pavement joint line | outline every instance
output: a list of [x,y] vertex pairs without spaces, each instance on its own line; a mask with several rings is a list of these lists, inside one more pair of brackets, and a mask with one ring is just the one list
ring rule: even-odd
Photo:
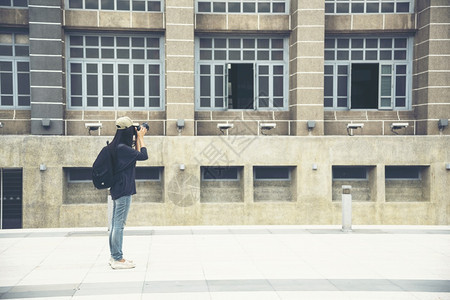
[[[147,227],[141,227],[125,228],[124,233],[125,236],[169,235],[229,235],[236,234],[243,235],[247,234],[256,235],[261,235],[306,234],[348,234],[352,235],[365,234],[450,234],[450,226],[428,227],[428,228],[408,226],[407,228],[378,228],[375,226],[372,228],[359,228],[355,227],[352,232],[343,232],[339,227],[317,228],[279,228],[275,227],[247,228],[220,227],[216,229],[204,228],[199,227],[182,229],[176,228],[158,228],[150,229]],[[37,230],[22,229],[10,230],[0,230],[0,238],[28,238],[51,237],[68,237],[91,236],[107,236],[109,233],[106,228],[81,228],[77,229],[60,230],[53,232],[49,229]]]
[[[285,292],[289,291],[296,292],[314,291],[369,292],[383,291],[388,292],[418,292],[441,293],[450,293],[450,280],[372,279],[360,279],[356,278],[340,279],[294,279],[267,279],[252,279],[176,280],[152,281],[144,281],[141,288],[142,294],[165,293],[182,293],[205,292],[211,293],[220,292]],[[79,293],[95,294],[95,289],[98,283],[66,283],[62,284],[32,285],[23,285],[11,286],[8,291],[0,295],[1,299],[8,299],[20,297],[27,298],[42,297],[73,296]],[[126,294],[127,289],[134,285],[138,287],[142,284],[137,282],[109,282],[104,284],[115,288],[111,289],[106,288],[101,291],[103,295],[117,294],[120,289]]]

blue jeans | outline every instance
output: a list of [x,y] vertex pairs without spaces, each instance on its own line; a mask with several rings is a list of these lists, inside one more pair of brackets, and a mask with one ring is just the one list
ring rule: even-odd
[[113,213],[109,241],[111,255],[114,260],[121,260],[123,257],[122,247],[123,239],[123,232],[129,210],[131,202],[131,195],[129,196],[124,196],[114,200]]

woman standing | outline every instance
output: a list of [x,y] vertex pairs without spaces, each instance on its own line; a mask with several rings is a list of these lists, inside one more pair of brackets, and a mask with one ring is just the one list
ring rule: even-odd
[[[110,264],[113,269],[130,269],[136,266],[132,261],[124,259],[122,250],[123,236],[123,232],[132,199],[132,195],[136,194],[135,173],[136,161],[148,160],[147,150],[145,146],[143,138],[147,130],[143,125],[138,132],[129,117],[122,117],[116,120],[116,124],[117,130],[113,140],[109,145],[110,149],[112,150],[114,163],[114,170],[121,170],[114,174],[114,182],[110,190],[111,195],[114,203],[112,220],[109,241],[111,255]],[[135,148],[133,148],[133,139],[136,135]]]

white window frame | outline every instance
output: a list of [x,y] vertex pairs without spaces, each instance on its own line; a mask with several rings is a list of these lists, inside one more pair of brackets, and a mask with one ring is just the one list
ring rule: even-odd
[[[290,6],[290,0],[208,0],[195,0],[195,12],[198,14],[289,14]],[[251,3],[255,3],[255,12],[243,12],[243,2]],[[198,8],[199,6],[199,2],[210,3],[211,7],[210,12],[200,12]],[[285,12],[273,12],[273,3],[284,3],[285,7]],[[229,3],[240,3],[240,12],[228,12]],[[213,5],[215,3],[225,3],[225,12],[214,12]],[[258,4],[262,3],[265,4],[270,3],[270,12],[258,12]]]
[[12,8],[17,9],[28,9],[29,1],[30,0],[25,0],[26,4],[26,6],[20,6],[14,5],[14,1],[16,0],[11,0],[11,5],[0,5],[0,7]]
[[85,8],[85,1],[87,0],[79,0],[82,1],[82,8],[71,8],[70,5],[70,0],[65,0],[65,6],[67,10],[79,10],[110,11],[123,11],[140,12],[155,13],[164,12],[164,0],[159,0],[161,8],[160,11],[152,11],[148,10],[148,0],[143,0],[141,1],[145,3],[146,10],[133,10],[133,0],[129,0],[130,2],[130,9],[126,10],[121,10],[117,9],[117,1],[113,0],[114,9],[102,9],[101,6],[101,0],[97,0],[98,2],[97,8]]
[[[334,15],[357,14],[376,14],[378,13],[389,14],[414,13],[414,4],[415,6],[414,0],[325,0],[325,15]],[[409,12],[397,12],[397,3],[406,3],[407,1],[409,4]],[[386,4],[390,3],[394,4],[394,12],[382,12],[382,4]],[[352,12],[351,4],[363,4],[363,12]],[[337,12],[337,4],[348,4],[348,12]],[[378,4],[378,12],[367,12],[367,4]],[[327,6],[333,5],[333,12],[327,12]]]
[[[118,34],[88,34],[73,32],[66,35],[66,49],[67,88],[67,106],[69,110],[125,110],[148,111],[162,111],[165,107],[165,97],[164,42],[163,36],[157,35],[138,35],[126,36]],[[149,38],[159,38],[159,59],[139,59],[127,58],[123,59],[119,58],[86,58],[84,54],[82,58],[70,58],[70,36],[82,36],[83,38],[87,36],[96,36],[101,42],[101,37],[113,37],[115,41],[119,37],[126,37],[131,39],[135,37],[146,39]],[[118,70],[119,65],[129,65],[129,95],[124,97],[128,97],[129,101],[128,106],[119,106],[119,83],[115,81],[113,95],[107,95],[113,98],[113,106],[104,106],[102,102],[103,94],[103,76],[105,73],[100,72],[103,64],[113,64],[113,80],[117,80],[119,75]],[[82,106],[73,106],[71,102],[71,63],[77,64],[81,64],[82,68],[81,74],[82,76],[82,89],[81,94],[82,102]],[[98,106],[87,106],[87,73],[86,66],[91,63],[97,65],[97,88]],[[132,69],[134,65],[144,65],[144,94],[143,98],[145,103],[143,107],[139,106],[134,107],[134,76],[141,73],[133,73]],[[149,88],[149,67],[152,65],[159,65],[159,107],[150,107],[149,102],[151,98]],[[117,45],[110,48],[116,57]],[[80,47],[85,54],[87,46],[84,45]],[[102,49],[99,43],[97,47],[100,53]],[[150,49],[144,47],[143,50],[146,51]],[[130,45],[129,50],[134,48]]]
[[[286,36],[279,37],[273,36],[222,36],[218,35],[214,36],[202,36],[195,37],[195,87],[195,107],[196,111],[203,111],[220,110],[225,111],[230,110],[234,111],[245,110],[276,111],[285,111],[289,110],[289,42]],[[253,107],[252,109],[236,109],[228,108],[228,90],[227,85],[228,81],[227,64],[254,64],[254,68]],[[219,48],[225,51],[227,57],[228,51],[241,51],[240,60],[220,60],[212,58],[207,60],[200,60],[200,39],[204,38],[209,39],[224,39],[227,41],[231,39],[241,39],[241,48]],[[258,48],[257,43],[258,39],[269,39],[269,44],[271,44],[272,39],[283,39],[283,48],[279,50],[275,50],[269,45],[269,48],[262,48],[269,51],[269,58],[272,54],[272,51],[283,51],[283,60],[257,60]],[[260,107],[259,102],[259,73],[258,68],[261,66],[269,66],[269,107]],[[200,98],[201,87],[200,80],[201,74],[200,70],[203,65],[210,65],[210,79],[211,103],[209,107],[201,107]],[[223,65],[224,67],[224,102],[223,107],[215,107],[214,101],[215,83],[214,74],[216,65]],[[280,98],[273,95],[273,68],[277,66],[283,66],[283,107],[274,107],[273,102],[274,98]],[[255,56],[253,60],[244,60],[243,55],[246,48],[243,48],[243,39],[255,39],[255,48],[249,48],[249,51],[254,50]],[[214,56],[214,46],[209,48]]]
[[[7,34],[11,35],[12,39],[12,43],[0,43],[0,45],[6,45],[12,47],[12,56],[0,56],[0,61],[12,64],[12,69],[10,72],[6,72],[0,69],[0,73],[12,73],[12,94],[7,96],[12,96],[13,100],[13,105],[1,105],[1,93],[0,96],[0,110],[31,110],[31,89],[30,66],[30,60],[29,56],[16,56],[16,45],[24,45],[28,46],[28,52],[29,50],[29,44],[20,44],[16,43],[17,35],[28,35],[23,33],[17,32],[11,33],[0,33],[1,34]],[[18,63],[28,63],[29,89],[29,94],[19,94],[18,78],[18,74],[27,72],[18,70]],[[28,96],[30,104],[28,105],[19,105],[19,96]],[[0,86],[1,88],[1,81]]]
[[[383,36],[369,37],[347,36],[330,36],[325,39],[335,39],[335,48],[325,48],[325,51],[334,51],[334,60],[328,60],[325,58],[324,66],[333,66],[333,107],[324,106],[325,110],[375,110],[412,110],[412,70],[413,38],[409,36]],[[352,64],[371,64],[369,63],[379,64],[378,105],[377,109],[369,108],[351,108],[351,100]],[[396,71],[398,65],[406,66],[405,107],[396,107],[395,103],[396,99],[395,91],[397,74]],[[382,106],[381,91],[382,66],[392,66],[391,83],[391,104],[388,106]],[[348,66],[347,85],[347,107],[338,107],[338,66]],[[377,60],[366,60],[365,58],[356,60],[351,59],[352,49],[351,44],[353,39],[363,39],[364,47],[355,49],[363,52],[363,56],[367,55],[366,51],[377,51]],[[393,56],[395,52],[395,38],[403,38],[407,39],[407,43],[406,48],[398,48],[401,49],[406,49],[406,60],[395,60]],[[392,56],[390,60],[384,60],[380,59],[380,53],[384,48],[380,48],[380,39],[393,39],[393,44],[392,48],[385,48],[392,52]],[[336,44],[339,38],[349,39],[349,48],[343,49],[339,49]],[[378,39],[378,48],[366,48],[365,43],[366,39]],[[348,59],[337,60],[338,51],[348,52]]]

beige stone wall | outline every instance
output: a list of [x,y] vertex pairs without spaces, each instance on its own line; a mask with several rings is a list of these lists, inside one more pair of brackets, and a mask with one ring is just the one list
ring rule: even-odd
[[[165,16],[166,30],[165,35],[166,43],[165,47],[166,63],[166,135],[172,136],[177,135],[186,135],[190,136],[194,135],[194,112],[195,108],[194,101],[194,10],[194,1],[186,0],[165,0]],[[176,125],[178,119],[184,120],[185,126],[182,132],[178,132]]]
[[[440,118],[444,118],[448,119],[450,115],[450,103],[448,95],[450,94],[450,77],[448,73],[450,66],[450,2],[443,0],[437,0],[433,1],[418,1],[416,6],[417,16],[417,32],[415,36],[415,46],[413,84],[413,105],[418,123],[417,130],[419,134],[439,134],[437,123]],[[442,134],[449,134],[449,130],[447,127]]]
[[359,135],[396,135],[391,129],[391,124],[400,122],[403,123],[408,123],[408,127],[397,131],[398,134],[405,135],[417,135],[417,122],[413,111],[369,111],[361,110],[353,111],[349,110],[347,111],[324,111],[325,135],[347,135],[347,124],[352,123],[363,123],[364,127],[361,129],[355,130],[354,134]]
[[[145,138],[149,149],[150,159],[137,165],[164,167],[163,178],[159,191],[161,198],[157,200],[158,188],[150,183],[140,183],[130,213],[128,225],[172,225],[247,224],[340,224],[341,206],[339,199],[335,199],[331,171],[333,165],[349,165],[370,166],[369,183],[364,187],[370,194],[370,201],[360,201],[356,195],[353,205],[353,224],[449,224],[449,187],[450,171],[444,167],[450,160],[450,138],[443,136],[438,138],[422,136],[350,137],[227,136],[207,137],[165,137],[149,136]],[[104,137],[75,137],[3,136],[0,148],[0,167],[5,168],[23,168],[24,227],[106,226],[106,203],[87,203],[82,198],[89,195],[107,198],[91,186],[89,191],[76,188],[68,192],[64,168],[77,167],[90,167],[96,155],[108,138]],[[405,191],[400,198],[392,198],[392,187],[384,178],[385,165],[407,165],[424,166],[425,173],[419,187],[416,182],[412,186],[404,185]],[[253,181],[253,166],[283,165],[293,167],[294,172],[290,183],[266,184]],[[241,166],[241,181],[230,184],[206,183],[201,181],[200,166]],[[276,193],[291,197],[290,201],[269,201],[275,199],[260,199],[261,187],[268,189],[265,194]],[[39,164],[46,164],[47,171],[39,171]],[[179,164],[185,164],[186,170],[180,171]],[[75,193],[80,193],[80,200],[76,200]],[[317,164],[317,170],[313,170],[312,164]],[[214,195],[221,200],[215,202]],[[423,196],[418,198],[419,191]]]
[[[450,172],[444,168],[450,161],[450,127],[438,132],[437,119],[450,117],[449,88],[450,52],[450,3],[446,0],[416,1],[415,14],[374,14],[324,15],[324,0],[290,0],[290,15],[242,14],[195,14],[195,0],[165,0],[164,13],[65,10],[62,31],[78,30],[82,32],[163,33],[165,41],[165,106],[163,111],[98,111],[66,110],[64,118],[65,136],[31,136],[31,112],[27,110],[0,110],[0,168],[23,168],[24,192],[23,227],[106,226],[106,195],[103,191],[89,190],[89,184],[67,184],[64,167],[90,167],[98,151],[115,132],[114,120],[125,115],[140,123],[148,121],[151,128],[147,140],[151,154],[150,160],[140,165],[165,167],[161,183],[138,183],[138,190],[130,214],[129,225],[248,224],[340,224],[340,185],[332,182],[331,171],[333,165],[359,165],[370,166],[369,182],[354,186],[353,224],[450,224]],[[195,35],[206,34],[260,34],[289,36],[289,107],[287,111],[195,111]],[[409,111],[323,111],[323,90],[324,38],[326,34],[404,34],[414,36],[413,83],[413,109]],[[421,165],[426,167],[426,175],[421,182],[411,182],[398,186],[385,181],[384,165]],[[200,169],[201,165],[233,165],[242,167],[240,182],[218,184],[201,182]],[[252,167],[257,165],[286,165],[294,167],[290,183],[254,183]],[[0,8],[0,26],[2,30],[30,28],[27,9]],[[363,130],[355,130],[353,137],[348,137],[346,125],[352,123],[365,123]],[[401,136],[395,136],[390,127],[393,122],[407,122],[409,127],[398,131]],[[222,136],[216,124],[229,122],[235,125]],[[102,122],[102,129],[89,133],[84,124]],[[276,123],[276,128],[264,133],[259,129],[262,122]],[[186,126],[180,134],[175,127],[177,119],[184,119]],[[306,126],[308,120],[317,121],[314,130],[308,133]],[[41,163],[47,164],[47,171],[38,171]],[[186,171],[180,172],[178,164],[186,164]],[[282,195],[278,200],[266,192]],[[318,170],[312,170],[312,164],[318,164]]]
[[0,26],[7,26],[24,27],[28,26],[29,19],[29,15],[28,10],[23,9],[1,8],[0,9]]
[[31,114],[30,110],[0,110],[0,121],[3,125],[3,128],[0,128],[0,134],[15,135],[27,135],[31,134]]
[[324,130],[323,117],[323,100],[324,56],[323,58],[324,48],[325,27],[324,18],[324,1],[309,1],[293,0],[291,3],[291,29],[289,55],[290,55],[289,102],[290,119],[293,121],[290,125],[290,129],[291,135],[308,135],[307,125],[307,120],[316,121],[316,127],[312,132],[313,135],[323,135]]
[[[130,32],[159,32],[165,35],[165,111],[95,111],[69,110],[65,111],[64,132],[70,136],[84,136],[89,135],[84,123],[100,122],[104,125],[99,131],[91,132],[92,135],[108,136],[114,134],[114,119],[127,114],[137,122],[150,121],[150,134],[163,136],[184,135],[214,136],[220,133],[217,128],[217,123],[232,122],[236,126],[226,133],[232,135],[260,135],[259,124],[263,122],[276,123],[277,128],[267,133],[271,135],[315,136],[328,135],[346,135],[346,124],[353,122],[365,123],[364,129],[355,133],[361,135],[393,135],[389,126],[394,122],[408,122],[408,129],[398,132],[403,135],[450,135],[449,126],[439,133],[437,126],[437,120],[450,117],[450,103],[447,96],[450,84],[448,76],[450,40],[448,27],[450,23],[449,2],[444,0],[418,1],[413,14],[368,14],[324,15],[324,0],[290,0],[290,15],[264,14],[195,14],[195,0],[166,0],[163,12],[130,12],[91,10],[64,10],[64,23],[61,30]],[[206,33],[219,34],[250,34],[289,35],[289,111],[260,112],[256,111],[195,112],[195,69],[194,40],[196,35]],[[389,34],[414,35],[413,88],[413,111],[323,111],[323,62],[324,36],[328,34],[368,34]],[[0,134],[29,134],[31,130],[30,110],[0,110],[0,120],[5,126],[0,129]],[[0,26],[7,28],[29,28],[28,10],[0,8]],[[178,119],[185,119],[185,129],[179,134],[175,125]],[[316,121],[316,128],[309,133],[305,125],[308,120]]]
[[150,31],[159,31],[164,30],[164,17],[163,13],[151,12],[129,12],[113,11],[91,10],[64,10],[65,18],[65,28],[70,29],[93,29],[97,30],[106,29],[133,30]]
[[415,31],[415,21],[414,14],[348,14],[344,15],[327,15],[325,18],[325,23],[326,33],[353,33],[360,32],[358,33],[375,32],[409,32],[411,33]]
[[[85,136],[89,135],[100,136],[109,136],[114,135],[116,130],[115,123],[116,119],[123,116],[128,116],[136,123],[148,122],[150,128],[149,133],[153,135],[165,135],[166,115],[166,111],[88,111],[68,110],[66,113],[65,127],[66,125],[66,134],[70,136]],[[85,124],[87,123],[101,123],[103,127],[98,130],[89,132]]]
[[195,28],[197,32],[225,32],[229,31],[252,32],[264,31],[283,32],[287,32],[290,30],[289,15],[252,14],[199,14],[195,16]]
[[260,202],[289,202],[293,201],[293,194],[292,196],[293,185],[292,181],[254,181],[254,187],[253,185],[254,193],[253,200],[255,203]]

